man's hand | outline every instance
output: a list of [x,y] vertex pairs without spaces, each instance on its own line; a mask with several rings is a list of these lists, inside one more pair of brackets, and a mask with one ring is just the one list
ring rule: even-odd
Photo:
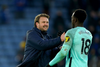
[[44,67],[53,67],[51,66],[49,64]]
[[63,42],[65,39],[65,31],[60,37],[61,41]]

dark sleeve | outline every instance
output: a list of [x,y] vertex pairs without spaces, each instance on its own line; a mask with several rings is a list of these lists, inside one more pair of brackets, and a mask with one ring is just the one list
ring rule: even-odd
[[51,39],[47,40],[49,39],[44,39],[39,36],[40,35],[35,32],[30,32],[28,35],[27,41],[29,44],[31,46],[39,50],[48,50],[60,45],[62,43],[60,37],[54,38],[55,39]]
[[52,49],[51,52],[51,61],[55,56],[55,55],[61,50],[57,47],[56,47]]

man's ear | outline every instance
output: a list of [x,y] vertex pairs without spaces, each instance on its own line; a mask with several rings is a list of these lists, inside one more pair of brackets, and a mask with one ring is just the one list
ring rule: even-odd
[[39,25],[38,21],[37,23],[36,21],[36,27],[40,26]]
[[79,20],[76,18],[74,18],[74,22],[77,22]]

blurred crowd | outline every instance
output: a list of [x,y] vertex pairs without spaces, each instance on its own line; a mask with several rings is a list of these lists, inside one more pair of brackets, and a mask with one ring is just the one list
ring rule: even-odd
[[[82,9],[86,10],[87,14],[87,18],[84,23],[84,26],[89,30],[90,30],[93,36],[93,41],[90,49],[89,56],[89,67],[100,67],[100,0],[64,0],[60,1],[54,0],[43,0],[41,1],[42,5],[42,6],[38,8],[43,8],[42,12],[40,13],[46,13],[50,15],[51,16],[52,14],[50,13],[50,9],[54,8],[59,9],[56,13],[54,18],[53,18],[49,20],[53,22],[52,23],[50,27],[53,27],[51,28],[50,29],[50,33],[53,37],[57,37],[57,33],[60,31],[64,32],[65,30],[65,32],[69,29],[71,28],[71,15],[74,10],[77,9],[81,8]],[[14,19],[28,19],[24,17],[26,16],[25,15],[24,10],[29,7],[30,9],[35,8],[34,3],[35,0],[14,0],[13,5],[16,8],[12,11],[14,15]],[[3,4],[1,8],[0,15],[1,15],[0,18],[0,25],[6,24],[10,24],[10,20],[13,20],[10,17],[9,6],[8,6],[4,4]],[[22,61],[24,48],[25,48],[25,37],[24,40],[20,43],[21,47],[19,51],[18,52],[17,57],[19,62],[17,63],[20,63]],[[62,62],[58,63],[59,67],[64,67],[64,61],[60,61]],[[63,12],[59,10],[63,8],[63,10],[64,8],[66,12],[64,15]],[[64,16],[65,14],[67,17],[66,19]],[[33,22],[34,24],[34,21]]]

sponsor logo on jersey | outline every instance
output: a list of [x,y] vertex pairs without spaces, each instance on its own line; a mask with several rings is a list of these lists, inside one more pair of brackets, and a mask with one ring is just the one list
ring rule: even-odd
[[68,36],[65,37],[65,42],[69,42],[70,41],[70,37]]

